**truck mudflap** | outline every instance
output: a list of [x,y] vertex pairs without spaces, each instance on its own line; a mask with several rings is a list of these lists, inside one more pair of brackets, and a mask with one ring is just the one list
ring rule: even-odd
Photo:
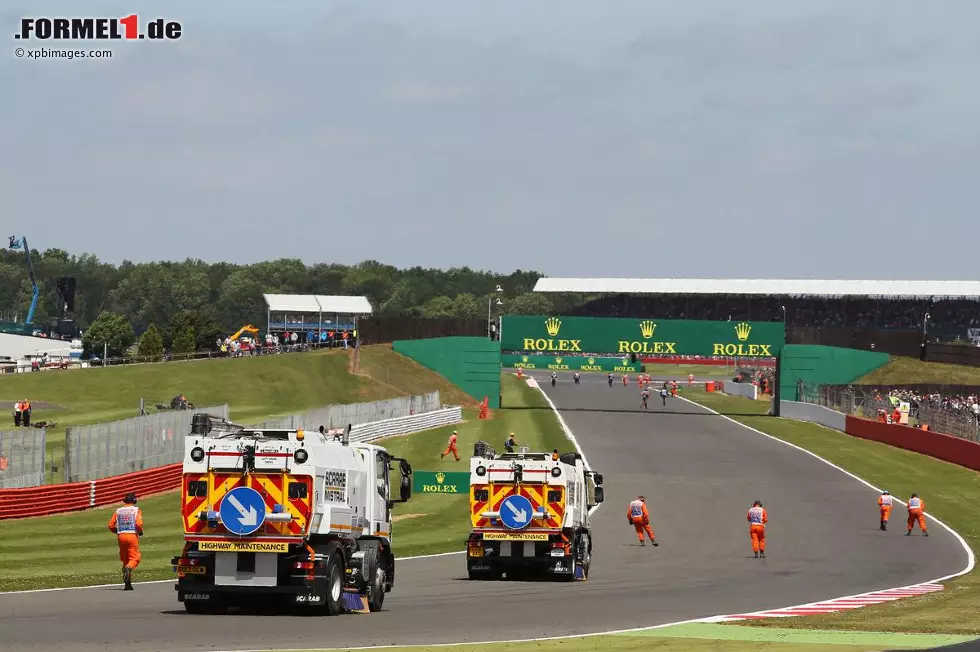
[[[205,605],[209,603],[218,607],[260,604],[262,597],[275,598],[277,602],[299,606],[320,607],[328,602],[328,585],[324,562],[307,546],[296,547],[288,554],[266,553],[219,553],[199,552],[188,546],[181,556],[172,558],[171,562],[178,577],[175,588],[179,602]],[[347,577],[343,579],[340,598],[343,612],[369,613],[371,607],[380,608],[380,601],[373,595],[378,589],[368,584],[358,572],[351,573],[352,568],[360,571],[363,554],[358,554],[356,559],[348,559]],[[392,588],[382,582],[380,591]],[[230,574],[228,563],[234,564]]]
[[[228,602],[249,602],[256,596],[280,596],[293,603],[315,605],[322,602],[324,596],[318,595],[319,584],[312,563],[304,560],[306,556],[300,548],[296,554],[284,555],[273,553],[203,553],[188,551],[170,561],[178,578],[175,586],[179,602],[193,601],[202,602],[217,600]],[[229,576],[228,568],[218,569],[222,562],[219,556],[223,556],[225,565],[234,563],[233,575]],[[243,575],[249,577],[236,582],[233,577]],[[219,574],[225,575],[219,582]]]
[[543,533],[535,535],[524,534],[514,535],[480,532],[473,532],[467,542],[467,569],[471,579],[499,579],[504,573],[509,578],[521,575],[547,575],[566,580],[587,580],[591,558],[591,552],[587,535],[569,536],[563,533]]

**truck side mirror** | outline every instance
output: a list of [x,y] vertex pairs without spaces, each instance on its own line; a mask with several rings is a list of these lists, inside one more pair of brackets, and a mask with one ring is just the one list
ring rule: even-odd
[[400,498],[401,502],[406,502],[410,499],[412,491],[412,485],[411,478],[407,475],[403,475],[401,479],[400,488]]
[[601,487],[596,487],[594,491],[595,493],[595,502],[597,505],[600,504],[604,501],[604,489]]
[[593,476],[594,483],[597,487],[598,486],[603,484],[603,478],[602,474],[596,473],[594,473]]

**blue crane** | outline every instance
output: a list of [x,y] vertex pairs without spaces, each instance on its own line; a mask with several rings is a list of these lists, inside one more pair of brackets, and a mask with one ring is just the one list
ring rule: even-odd
[[33,297],[25,323],[29,325],[33,323],[34,314],[39,300],[39,287],[36,278],[33,266],[29,247],[25,237],[21,236],[9,236],[9,250],[23,250],[26,254],[30,279],[33,289]]

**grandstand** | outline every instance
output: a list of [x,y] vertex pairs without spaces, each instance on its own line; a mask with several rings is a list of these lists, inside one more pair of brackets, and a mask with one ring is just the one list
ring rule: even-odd
[[859,331],[892,331],[914,333],[932,341],[980,341],[980,281],[789,280],[592,278],[540,278],[534,292],[589,295],[591,300],[563,314],[571,315],[646,318],[767,321],[784,321],[789,330],[802,328]]
[[368,299],[362,296],[293,295],[275,294],[263,294],[267,307],[267,333],[277,335],[284,340],[288,338],[298,343],[333,342],[355,338],[358,318],[372,314],[372,308]]

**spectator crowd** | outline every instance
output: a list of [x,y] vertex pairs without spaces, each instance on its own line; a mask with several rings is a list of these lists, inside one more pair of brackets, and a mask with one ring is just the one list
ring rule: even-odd
[[938,392],[921,392],[914,389],[904,388],[897,388],[889,391],[876,389],[864,390],[869,393],[876,405],[895,407],[902,402],[908,402],[910,419],[918,418],[923,408],[964,417],[970,417],[980,422],[980,391],[970,395],[944,395]]
[[858,330],[918,330],[922,328],[924,316],[928,313],[930,329],[966,333],[968,329],[980,327],[980,301],[969,299],[897,299],[809,297],[789,297],[714,295],[665,295],[651,296],[620,295],[597,299],[567,313],[571,315],[639,318],[768,321],[782,321],[784,307],[786,323],[791,326],[837,328],[848,328]]

